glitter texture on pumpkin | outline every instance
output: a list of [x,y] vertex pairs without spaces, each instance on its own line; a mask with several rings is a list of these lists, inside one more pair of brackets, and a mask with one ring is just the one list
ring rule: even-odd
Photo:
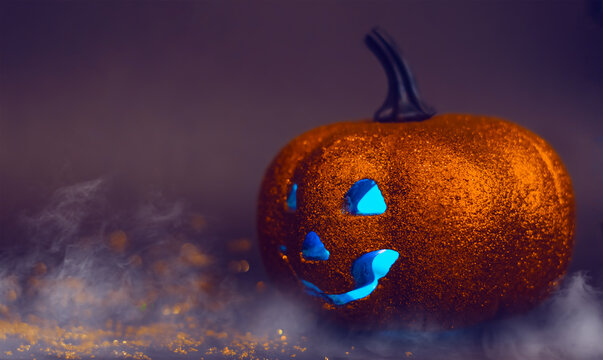
[[[371,295],[338,307],[318,297],[307,296],[332,317],[350,326],[385,326],[395,324],[415,328],[450,328],[475,324],[495,317],[501,313],[515,313],[531,309],[553,290],[566,270],[573,245],[574,221],[574,200],[569,176],[559,158],[546,142],[531,132],[513,123],[491,117],[448,114],[439,115],[422,122],[388,123],[365,121],[339,123],[317,128],[296,138],[279,153],[267,170],[260,192],[258,215],[259,238],[263,259],[269,274],[279,286],[303,289],[302,280],[309,282],[328,294],[349,292],[356,285],[350,271],[354,261],[366,253],[383,249],[391,249],[399,253],[399,258]],[[360,179],[372,179],[377,183],[387,206],[387,212],[372,216],[356,216],[343,211],[346,192]],[[310,232],[316,232],[330,254],[328,261],[305,261],[301,255],[304,238]],[[295,213],[286,211],[287,196],[292,184],[297,184],[297,208]],[[283,246],[287,248],[287,257],[279,249]]]

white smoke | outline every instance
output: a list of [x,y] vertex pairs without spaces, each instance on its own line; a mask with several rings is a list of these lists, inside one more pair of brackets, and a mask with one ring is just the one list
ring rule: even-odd
[[[199,235],[187,229],[187,213],[182,202],[171,202],[158,198],[141,205],[131,214],[112,207],[108,200],[108,183],[101,178],[62,188],[56,191],[45,208],[38,213],[27,217],[24,222],[31,234],[25,243],[25,254],[5,256],[0,263],[0,314],[14,318],[34,317],[58,324],[85,325],[97,326],[109,320],[124,323],[150,323],[166,313],[180,313],[180,308],[203,309],[210,296],[204,285],[209,280],[203,277],[211,267],[210,255],[202,250]],[[225,281],[212,278],[211,293],[223,301]],[[216,313],[215,318],[224,321],[230,316],[226,313]]]
[[24,220],[32,234],[30,240],[36,249],[44,248],[44,251],[57,252],[64,246],[66,241],[73,241],[80,231],[85,219],[94,211],[101,211],[104,206],[103,197],[99,195],[104,189],[104,179],[97,179],[61,188],[56,191],[45,208],[39,213]]
[[[228,271],[228,259],[209,250],[218,246],[199,232],[199,223],[191,228],[190,213],[185,203],[168,201],[157,196],[132,210],[118,210],[108,199],[108,183],[99,179],[59,189],[42,210],[26,219],[25,223],[31,231],[24,255],[0,258],[0,321],[27,321],[39,326],[86,326],[115,329],[119,326],[144,326],[158,322],[185,323],[185,316],[196,320],[195,324],[211,329],[230,329],[234,332],[250,332],[256,337],[275,338],[270,346],[255,353],[263,358],[276,359],[283,357],[283,351],[296,351],[297,359],[397,359],[588,360],[603,359],[603,294],[592,286],[584,273],[569,274],[560,290],[532,312],[469,329],[446,332],[417,332],[395,331],[376,333],[350,333],[334,327],[268,286],[264,291],[256,291],[255,282],[247,283]],[[19,345],[19,337],[2,340],[3,331],[0,327],[0,356]],[[165,346],[151,350],[154,359],[172,358]],[[226,344],[224,338],[215,338],[199,346],[209,348]],[[218,353],[204,354],[207,359],[229,358]]]
[[576,273],[568,277],[563,288],[554,295],[542,308],[525,317],[519,317],[502,323],[492,329],[484,338],[484,346],[486,354],[490,359],[536,359],[540,360],[573,359],[588,360],[603,359],[603,298],[601,292],[589,285],[587,276],[582,273]]

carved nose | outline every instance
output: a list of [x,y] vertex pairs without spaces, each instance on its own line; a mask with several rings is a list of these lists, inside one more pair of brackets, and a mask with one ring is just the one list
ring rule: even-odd
[[302,255],[304,259],[309,260],[328,260],[330,253],[326,249],[319,236],[314,232],[309,232],[306,236],[304,241],[302,245]]

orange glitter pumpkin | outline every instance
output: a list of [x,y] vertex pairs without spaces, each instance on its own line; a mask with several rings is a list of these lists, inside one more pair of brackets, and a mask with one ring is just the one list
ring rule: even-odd
[[297,289],[329,314],[351,327],[400,326],[415,328],[450,328],[475,324],[501,314],[525,311],[536,305],[554,289],[567,268],[573,244],[574,222],[574,201],[570,179],[560,159],[549,145],[535,134],[513,123],[491,117],[455,114],[433,115],[419,100],[409,73],[390,40],[380,31],[374,30],[365,40],[385,67],[390,83],[389,98],[373,120],[338,123],[317,128],[297,137],[281,150],[267,170],[260,191],[258,213],[259,244],[267,271],[279,287]]

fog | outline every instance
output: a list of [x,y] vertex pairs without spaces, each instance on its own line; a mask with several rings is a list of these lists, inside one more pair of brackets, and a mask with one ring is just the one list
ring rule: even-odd
[[42,209],[23,218],[21,224],[27,228],[27,253],[12,252],[3,257],[0,268],[0,352],[9,358],[98,357],[170,358],[176,354],[185,358],[222,358],[250,353],[259,358],[279,359],[283,353],[301,358],[398,359],[402,356],[430,359],[596,359],[603,356],[603,295],[590,284],[588,274],[578,272],[568,274],[561,288],[533,311],[466,329],[439,332],[395,331],[351,332],[319,318],[303,304],[303,297],[282,295],[264,281],[255,282],[264,276],[261,268],[249,267],[250,246],[248,239],[207,238],[203,217],[191,212],[186,202],[156,197],[129,210],[116,209],[109,198],[112,183],[104,178],[59,188]]

